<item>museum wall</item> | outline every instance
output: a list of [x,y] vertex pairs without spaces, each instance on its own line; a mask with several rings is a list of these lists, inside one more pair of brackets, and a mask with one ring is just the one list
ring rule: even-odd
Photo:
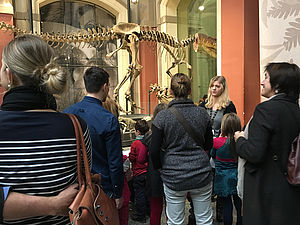
[[300,2],[295,0],[259,0],[260,8],[259,6],[260,32],[260,59],[261,73],[260,79],[263,80],[264,78],[264,67],[270,62],[281,62],[281,61],[299,64],[300,66]]

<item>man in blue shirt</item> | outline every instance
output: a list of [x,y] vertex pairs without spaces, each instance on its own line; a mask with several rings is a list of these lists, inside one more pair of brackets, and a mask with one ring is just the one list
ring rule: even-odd
[[107,72],[98,67],[92,67],[87,69],[84,75],[84,81],[87,94],[82,101],[68,107],[63,112],[77,115],[84,119],[88,125],[92,144],[92,173],[100,173],[102,178],[102,186],[105,193],[112,198],[115,199],[117,208],[121,207],[123,202],[122,193],[124,180],[123,169],[123,161],[121,141],[121,135],[118,120],[112,113],[103,108],[102,103],[105,101],[109,91],[109,76]]

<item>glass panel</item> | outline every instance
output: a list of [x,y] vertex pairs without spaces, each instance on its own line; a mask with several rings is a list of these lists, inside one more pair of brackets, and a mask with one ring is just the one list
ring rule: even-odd
[[[85,91],[83,81],[83,75],[86,68],[93,65],[102,67],[110,74],[110,95],[117,84],[117,65],[117,55],[115,55],[109,59],[106,58],[106,54],[116,49],[116,41],[110,41],[105,42],[102,46],[95,43],[90,43],[90,46],[81,44],[80,46],[72,44],[68,45],[54,47],[56,53],[59,59],[59,63],[68,71],[69,77],[69,85],[68,90],[63,97],[57,100],[59,110],[61,110],[76,102],[80,101],[85,94]],[[83,32],[93,28],[106,27],[112,27],[116,22],[116,18],[110,13],[101,7],[82,1],[62,1],[51,3],[41,8],[40,7],[41,23],[41,32],[55,33],[52,31],[63,33]]]
[[[189,36],[192,36],[196,33],[203,33],[209,36],[216,37],[216,23],[217,19],[216,10],[216,0],[181,0],[179,4],[177,9],[178,17],[178,35],[179,39],[183,39]],[[184,65],[179,66],[179,71],[188,74],[192,77],[192,98],[194,102],[198,102],[202,97],[203,95],[207,93],[209,82],[212,77],[216,75],[217,69],[216,59],[203,52],[194,52],[193,46],[189,46],[187,50],[188,61],[192,66],[192,70],[188,71]],[[199,10],[199,6],[204,6],[204,10],[202,11]]]

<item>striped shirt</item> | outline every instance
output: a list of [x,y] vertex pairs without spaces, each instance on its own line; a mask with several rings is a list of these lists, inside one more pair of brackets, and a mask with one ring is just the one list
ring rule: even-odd
[[[77,181],[77,158],[75,134],[72,122],[65,114],[50,112],[28,112],[0,111],[0,186],[10,186],[12,191],[38,196],[54,196],[67,187]],[[44,216],[14,221],[4,221],[4,224],[20,224],[24,225],[29,224],[70,224],[68,217],[52,216]],[[88,130],[86,124],[80,119],[83,131],[90,163],[91,163],[91,144]]]

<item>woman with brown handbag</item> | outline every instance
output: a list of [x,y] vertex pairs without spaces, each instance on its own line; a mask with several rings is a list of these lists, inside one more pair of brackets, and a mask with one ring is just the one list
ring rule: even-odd
[[[66,73],[55,61],[53,49],[40,38],[33,35],[23,35],[12,40],[4,49],[2,56],[2,65],[0,75],[1,86],[7,90],[4,96],[0,114],[0,186],[10,186],[14,192],[36,196],[48,197],[57,195],[64,189],[77,181],[77,165],[76,140],[73,125],[67,115],[56,112],[56,101],[52,94],[59,94],[64,91],[67,81]],[[60,216],[54,215],[50,212],[45,213],[32,212],[32,218],[14,220],[13,224],[70,224],[68,215]],[[82,119],[78,118],[82,127],[87,147],[87,153],[90,159],[89,133],[86,124]],[[5,220],[3,224],[12,223]]]

